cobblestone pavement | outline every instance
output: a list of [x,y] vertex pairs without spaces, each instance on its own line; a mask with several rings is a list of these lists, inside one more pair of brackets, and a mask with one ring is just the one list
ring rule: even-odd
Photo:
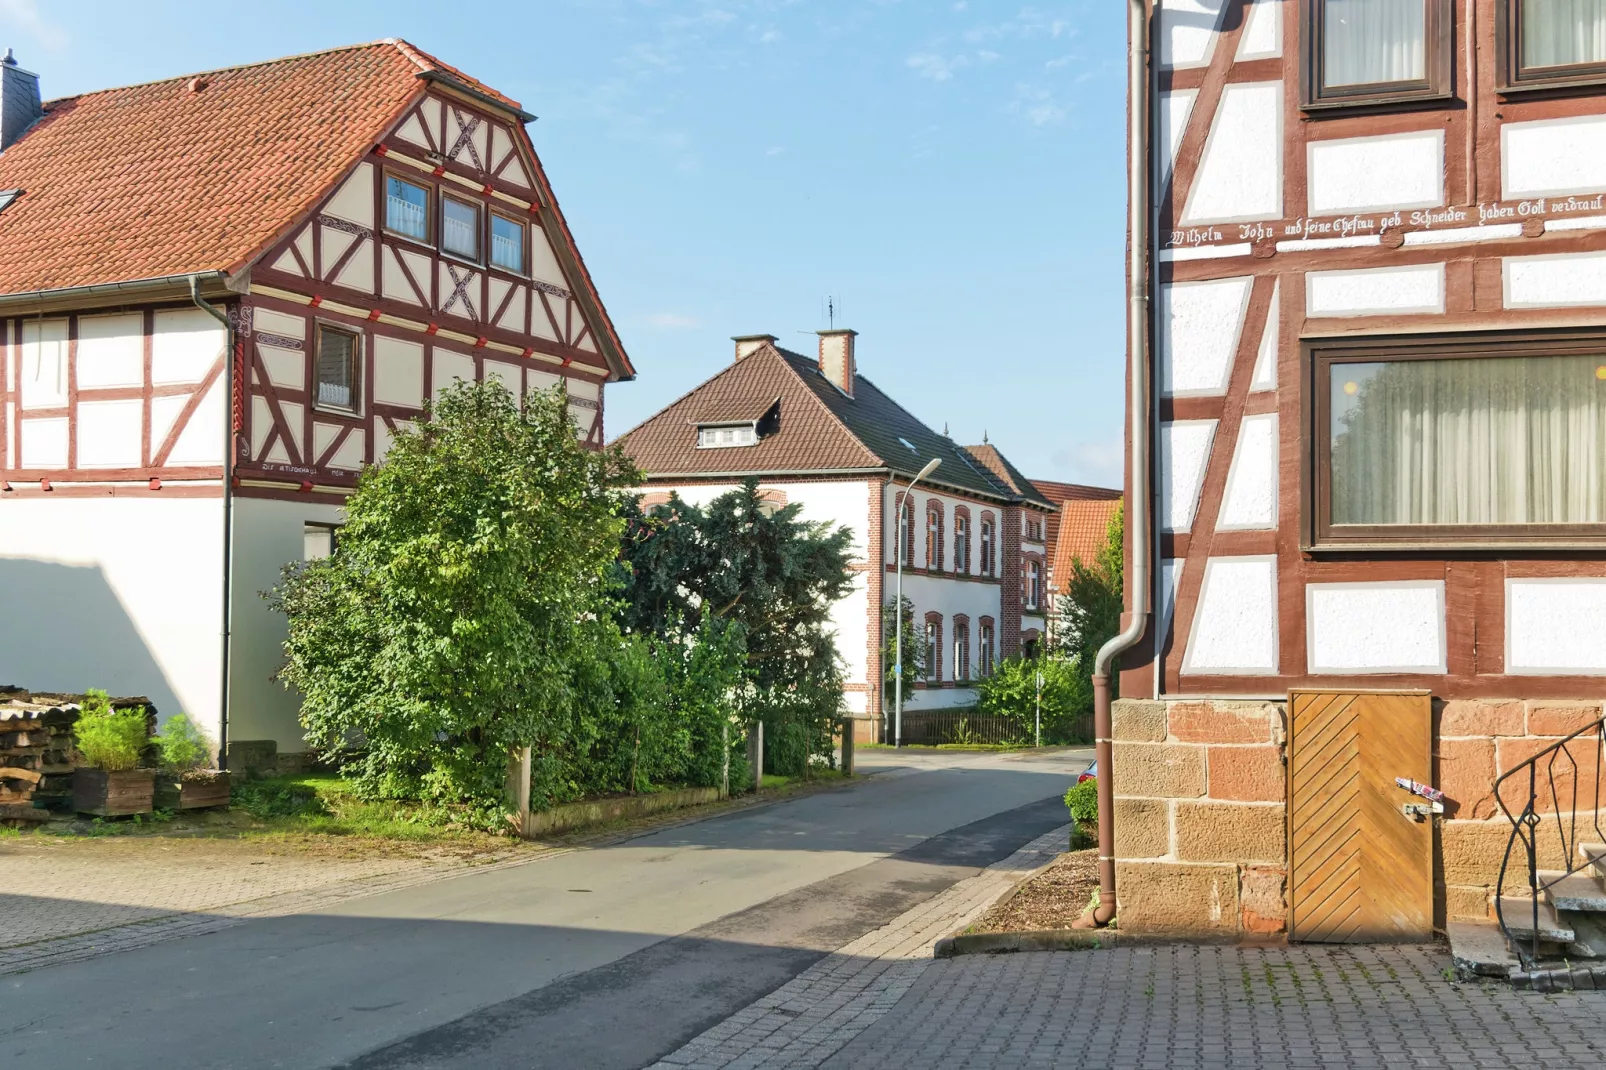
[[962,1067],[1255,1068],[1490,1067],[1598,1068],[1606,1064],[1606,992],[1552,994],[1518,993],[1504,986],[1452,984],[1444,978],[1449,955],[1439,946],[1305,946],[1263,949],[1167,945],[1084,951],[962,957],[930,964],[894,1009],[822,1064],[827,1068]]
[[1030,842],[1015,853],[825,957],[782,987],[662,1059],[652,1070],[735,1070],[747,1067],[815,1067],[882,1017],[910,989],[930,963],[933,943],[980,917],[1001,895],[1054,860],[1064,850],[1069,834],[1068,824]]
[[[0,975],[148,945],[166,939],[220,930],[252,917],[268,917],[318,909],[333,903],[438,879],[462,871],[469,864],[447,856],[341,858],[226,840],[160,840],[144,838],[40,844],[0,843]],[[520,864],[535,856],[529,851],[515,857],[476,866]]]

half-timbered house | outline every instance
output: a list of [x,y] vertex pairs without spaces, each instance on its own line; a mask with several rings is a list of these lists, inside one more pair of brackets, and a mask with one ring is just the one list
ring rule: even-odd
[[[992,444],[966,447],[928,427],[857,370],[856,331],[821,330],[817,357],[782,349],[773,334],[737,337],[733,364],[622,436],[620,442],[646,474],[643,505],[663,504],[673,494],[700,505],[752,478],[769,502],[799,505],[801,519],[844,526],[853,532],[855,588],[832,608],[849,712],[859,715],[857,730],[864,739],[890,738],[887,704],[883,703],[883,611],[893,603],[901,547],[904,597],[912,604],[915,636],[922,646],[923,678],[909,682],[904,708],[913,715],[974,705],[975,683],[1003,659],[1030,650],[1046,633],[1046,536],[1054,507]],[[909,480],[933,459],[941,463],[909,492]]]
[[1133,0],[1131,25],[1133,182],[1128,527],[1135,595],[1112,725],[1115,881],[1121,926],[1141,929],[1282,932],[1306,940],[1412,939],[1459,918],[1489,918],[1506,860],[1505,893],[1530,897],[1524,838],[1536,827],[1541,871],[1585,866],[1557,814],[1599,806],[1601,681],[1606,668],[1606,16],[1599,4],[1500,0]]
[[634,374],[584,266],[525,128],[533,118],[516,102],[402,41],[390,40],[39,103],[38,80],[7,59],[0,82],[0,591],[0,679],[35,688],[80,691],[87,685],[150,695],[165,715],[183,709],[224,743],[273,739],[283,751],[302,750],[295,698],[269,679],[281,660],[282,623],[261,599],[285,563],[330,551],[359,470],[382,460],[394,434],[418,418],[425,402],[453,380],[495,379],[516,392],[565,384],[578,435],[601,446],[604,385]]

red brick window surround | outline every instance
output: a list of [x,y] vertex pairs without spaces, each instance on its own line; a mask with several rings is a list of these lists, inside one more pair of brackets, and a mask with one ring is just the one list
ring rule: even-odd
[[971,570],[971,520],[968,508],[959,504],[955,509],[954,527],[955,531],[954,556],[954,571],[959,574],[969,574]]
[[985,677],[992,675],[995,665],[995,621],[989,616],[984,616],[979,619],[979,639],[978,656],[980,676]]
[[943,632],[942,614],[934,612],[928,612],[925,617],[925,679],[928,684],[939,684],[943,678],[942,664]]
[[901,564],[905,567],[912,567],[914,563],[914,533],[912,523],[912,505],[909,494],[905,493],[900,499],[899,514],[899,536],[897,543],[901,552]]
[[943,571],[944,529],[944,510],[942,502],[937,499],[928,499],[926,513],[926,568],[931,571]]
[[1042,608],[1043,603],[1044,563],[1042,558],[1035,554],[1029,554],[1024,556],[1023,567],[1023,604],[1030,609]]
[[985,510],[981,515],[979,528],[980,538],[980,550],[979,573],[984,576],[994,576],[996,567],[996,558],[997,526],[994,514]]
[[968,616],[961,614],[956,614],[953,619],[953,671],[955,680],[961,682],[970,681],[970,638]]

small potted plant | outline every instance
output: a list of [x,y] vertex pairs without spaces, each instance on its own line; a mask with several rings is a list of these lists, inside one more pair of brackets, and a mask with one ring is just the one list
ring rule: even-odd
[[149,741],[148,717],[144,706],[113,710],[106,692],[92,689],[86,693],[74,731],[76,746],[85,764],[74,770],[73,793],[74,807],[78,812],[106,816],[151,813],[154,805],[154,770],[139,768],[141,757]]
[[210,740],[185,714],[179,713],[169,719],[154,740],[160,757],[161,772],[157,785],[156,802],[163,809],[187,810],[229,805],[230,799],[230,778],[227,772],[209,767],[212,751]]

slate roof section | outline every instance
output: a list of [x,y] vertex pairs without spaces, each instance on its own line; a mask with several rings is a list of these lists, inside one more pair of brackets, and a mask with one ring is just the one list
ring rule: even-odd
[[[933,457],[942,463],[924,484],[1008,502],[1023,500],[1050,510],[1054,506],[1034,490],[1022,495],[967,450],[925,425],[864,376],[855,376],[854,397],[848,398],[820,372],[816,360],[766,343],[617,439],[651,477],[731,477],[854,471],[890,471],[896,478],[909,479]],[[745,412],[780,395],[779,429],[752,446],[713,450],[696,448],[696,424],[718,421],[704,413]],[[1006,472],[1016,472],[1005,460]]]
[[968,452],[987,468],[996,478],[1022,499],[1045,508],[1052,509],[1055,504],[1042,495],[1032,482],[1016,469],[1000,451],[990,444],[966,447]]

